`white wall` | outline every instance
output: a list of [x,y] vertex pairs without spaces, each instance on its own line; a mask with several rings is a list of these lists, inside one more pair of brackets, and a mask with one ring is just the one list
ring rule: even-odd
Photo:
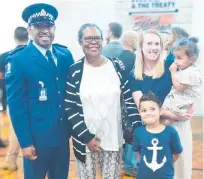
[[115,18],[115,4],[114,0],[102,0],[104,1],[98,0],[66,0],[62,1],[57,0],[59,1],[53,1],[59,12],[59,16],[56,22],[56,28],[57,26],[55,42],[59,42],[59,43],[67,45],[68,47],[72,52],[76,60],[82,57],[84,55],[83,54],[77,40],[77,34],[79,29],[82,24],[87,23],[96,23],[101,29],[105,31],[109,22],[114,20]]
[[[24,8],[31,4],[37,2],[41,2],[38,0],[14,0],[16,1],[11,0],[8,0],[1,2],[0,9],[0,33],[0,53],[13,49],[17,45],[15,45],[13,37],[14,31],[17,26],[22,26],[27,27],[27,24],[22,20],[21,15]],[[47,0],[43,1],[46,2],[46,1]]]

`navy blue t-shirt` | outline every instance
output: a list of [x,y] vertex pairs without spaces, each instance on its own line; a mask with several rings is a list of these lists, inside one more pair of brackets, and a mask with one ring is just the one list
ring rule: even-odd
[[170,126],[166,126],[164,130],[162,132],[158,133],[151,133],[146,130],[146,126],[140,126],[142,127],[138,127],[134,134],[133,149],[133,151],[140,152],[141,156],[140,162],[138,166],[138,168],[137,179],[173,179],[174,174],[173,161],[173,154],[179,154],[183,151],[181,144],[180,139],[177,132],[174,128]]
[[140,91],[144,94],[146,94],[150,91],[152,91],[159,99],[161,103],[163,103],[165,98],[169,93],[171,89],[172,85],[171,74],[169,70],[169,68],[172,63],[172,61],[165,61],[165,71],[163,75],[161,77],[156,79],[152,79],[152,76],[144,76],[143,80],[141,80],[135,79],[133,72],[130,73],[129,78],[129,83],[132,93],[136,91]]

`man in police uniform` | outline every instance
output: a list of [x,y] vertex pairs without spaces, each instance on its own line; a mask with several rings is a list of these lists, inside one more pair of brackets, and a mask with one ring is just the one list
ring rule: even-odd
[[22,17],[28,24],[28,31],[33,41],[29,43],[27,47],[16,50],[7,60],[6,73],[6,80],[7,98],[12,122],[18,139],[21,146],[24,159],[24,175],[25,179],[44,179],[47,172],[49,172],[49,179],[67,179],[69,162],[69,150],[68,141],[70,134],[70,132],[64,110],[64,103],[66,76],[69,67],[74,62],[71,53],[64,46],[51,44],[53,43],[55,32],[55,26],[54,22],[59,14],[56,8],[50,5],[41,3],[29,6],[22,12]]
[[28,33],[25,27],[22,27],[21,26],[17,27],[14,31],[14,39],[16,44],[16,48],[10,51],[4,53],[0,55],[0,87],[3,93],[2,100],[3,110],[6,111],[6,102],[5,85],[5,79],[4,79],[6,60],[10,53],[14,50],[15,50],[20,47],[23,46],[27,45],[28,39]]
[[[14,50],[7,52],[6,52],[1,55],[0,56],[0,74],[1,74],[3,78],[0,80],[1,82],[1,86],[3,90],[4,94],[3,93],[4,105],[4,110],[6,109],[6,105],[7,105],[6,101],[5,87],[5,82],[4,77],[5,72],[6,60],[11,53],[19,48],[23,48],[22,47],[27,45],[29,39],[27,29],[24,27],[19,26],[19,27],[16,28],[14,32],[14,39],[16,44],[16,48]],[[5,161],[1,166],[0,164],[0,169],[7,169],[11,171],[17,170],[17,159],[19,152],[20,147],[14,131],[12,126],[10,123],[9,138],[9,149],[8,147],[7,155]],[[0,141],[0,148],[1,146],[1,139]]]

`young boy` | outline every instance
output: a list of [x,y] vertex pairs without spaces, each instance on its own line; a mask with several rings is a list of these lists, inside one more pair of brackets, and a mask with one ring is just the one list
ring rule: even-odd
[[151,92],[147,94],[142,96],[140,100],[139,107],[139,113],[145,125],[137,128],[135,131],[134,135],[133,150],[136,151],[138,160],[138,170],[137,179],[173,179],[174,175],[174,170],[173,163],[177,160],[183,149],[182,148],[179,137],[177,132],[174,128],[170,126],[166,126],[160,122],[160,116],[162,113],[161,109],[161,105],[157,97]]

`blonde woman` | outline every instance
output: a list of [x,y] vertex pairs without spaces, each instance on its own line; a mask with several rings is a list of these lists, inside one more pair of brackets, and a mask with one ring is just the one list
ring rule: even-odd
[[137,49],[135,67],[132,74],[130,76],[130,84],[132,92],[132,94],[136,104],[138,105],[140,97],[145,93],[147,93],[151,91],[158,96],[161,102],[163,102],[170,90],[172,85],[171,76],[169,71],[169,67],[171,64],[171,62],[165,61],[163,57],[163,42],[161,37],[158,31],[154,30],[149,30],[140,35]]

